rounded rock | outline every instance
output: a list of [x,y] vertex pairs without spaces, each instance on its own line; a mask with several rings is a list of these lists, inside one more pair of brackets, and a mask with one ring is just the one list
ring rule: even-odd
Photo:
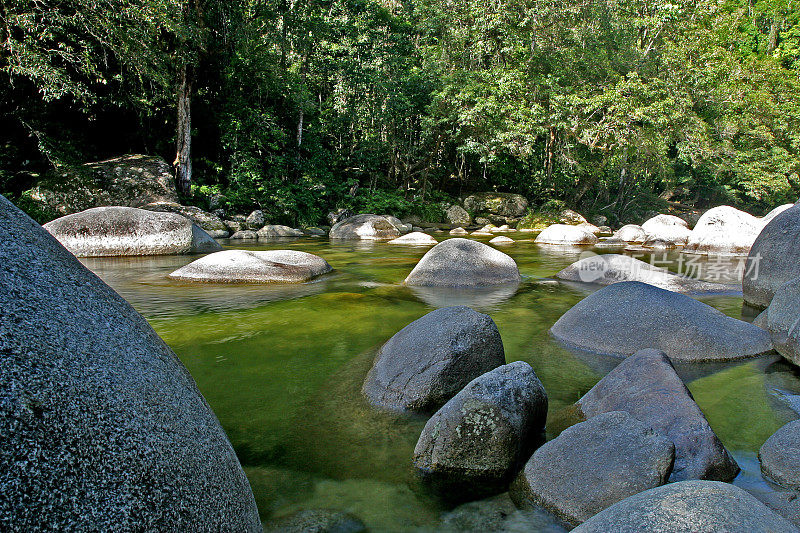
[[390,240],[400,237],[401,233],[399,229],[384,217],[372,214],[362,214],[348,218],[337,223],[332,227],[329,233],[330,238],[336,240]]
[[405,285],[431,286],[474,287],[512,283],[519,283],[521,278],[515,261],[507,255],[483,243],[461,238],[452,238],[438,244],[426,253],[405,280]]
[[203,257],[171,273],[168,277],[178,280],[224,283],[297,283],[304,282],[331,271],[331,266],[321,257],[305,252],[289,250],[252,251],[238,250],[224,250]]

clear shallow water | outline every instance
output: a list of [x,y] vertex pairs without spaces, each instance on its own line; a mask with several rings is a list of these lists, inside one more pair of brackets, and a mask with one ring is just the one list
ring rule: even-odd
[[[377,243],[331,243],[325,239],[306,238],[251,244],[223,242],[229,247],[252,249],[298,249],[323,256],[336,270],[318,281],[301,285],[213,285],[173,282],[165,276],[197,256],[165,256],[141,258],[91,258],[82,260],[142,313],[188,368],[228,434],[246,470],[264,520],[305,508],[331,508],[349,511],[362,519],[372,531],[432,531],[462,529],[480,504],[450,511],[425,492],[416,480],[409,461],[425,419],[390,415],[368,408],[359,391],[375,349],[404,326],[440,305],[467,304],[493,317],[502,335],[507,361],[523,360],[530,363],[547,389],[550,405],[548,420],[551,439],[559,425],[560,411],[575,402],[617,363],[616,359],[570,352],[551,339],[547,330],[563,313],[594,289],[581,285],[556,283],[550,276],[578,259],[585,249],[543,248],[521,234],[513,234],[518,243],[500,248],[516,260],[525,280],[517,287],[474,292],[412,290],[400,284],[428,248]],[[773,356],[730,365],[694,365],[678,369],[724,445],[734,454],[743,471],[735,483],[757,493],[769,493],[774,489],[761,479],[756,453],[768,436],[797,415],[791,406],[800,392],[800,374]],[[561,531],[560,524],[545,512],[523,515],[511,513],[505,527]],[[701,299],[735,318],[742,317],[742,300],[734,283],[731,293]],[[737,261],[702,261],[706,279],[736,279]],[[673,270],[679,269],[679,256],[672,254]],[[499,508],[504,504],[494,502],[482,507]]]

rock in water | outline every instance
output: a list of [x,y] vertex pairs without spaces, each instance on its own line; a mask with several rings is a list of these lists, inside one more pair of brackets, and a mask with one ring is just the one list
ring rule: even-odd
[[394,239],[388,242],[390,244],[421,245],[434,245],[438,243],[434,237],[422,232],[412,232],[396,239]]
[[687,222],[680,218],[672,215],[660,214],[649,219],[642,225],[642,229],[647,235],[649,240],[660,240],[678,245],[682,245],[686,244],[691,233]]
[[564,314],[551,328],[551,334],[570,347],[597,353],[626,357],[644,348],[662,349],[673,361],[730,361],[772,352],[772,344],[767,332],[749,323],[732,318],[715,309],[688,296],[658,288],[641,282],[629,281],[609,285],[588,296]]
[[754,242],[747,259],[743,280],[743,296],[746,303],[757,308],[764,308],[768,306],[775,292],[783,284],[800,276],[800,204],[785,210],[773,218],[764,228]]
[[512,244],[516,241],[508,237],[504,236],[498,236],[493,238],[488,242],[491,244],[496,244],[494,245],[503,244]]
[[520,361],[501,366],[476,378],[437,411],[425,426],[414,451],[413,463],[426,479],[452,499],[463,494],[473,498],[503,490],[530,452],[531,446],[544,428],[547,412],[547,396],[544,388],[531,367],[527,363]]
[[452,205],[446,209],[445,214],[447,221],[451,224],[459,226],[464,226],[468,225],[472,222],[472,218],[468,212],[465,209],[458,205]]
[[470,233],[462,227],[458,227],[453,229],[448,233],[451,235],[467,235]]
[[159,212],[169,212],[176,213],[191,220],[210,235],[215,238],[227,238],[230,233],[222,219],[195,206],[185,206],[172,202],[157,202],[142,206],[142,209]]
[[669,481],[681,481],[689,479],[707,479],[719,481],[731,481],[739,472],[738,466],[716,435],[690,393],[675,371],[668,357],[658,350],[646,349],[638,352],[622,362],[610,372],[576,403],[585,417],[590,418],[610,411],[624,411],[652,428],[659,434],[670,440],[675,445],[675,461]]
[[745,491],[735,486],[723,482],[694,480],[673,483],[634,495],[604,510],[575,529],[572,533],[641,533],[645,532],[682,533],[797,533],[797,528]]
[[772,435],[762,446],[759,451],[762,473],[767,477],[779,485],[796,490],[800,490],[800,420],[795,420],[785,425]]
[[384,217],[372,214],[362,214],[348,218],[337,223],[331,228],[329,235],[331,239],[348,240],[390,240],[400,237],[401,233],[398,228],[393,225]]
[[0,239],[4,242],[0,256],[0,435],[0,529],[78,531],[161,530],[260,531],[260,522],[252,492],[234,452],[219,423],[182,363],[135,310],[69,253],[56,240],[4,198],[0,196]]
[[221,250],[221,246],[209,235],[190,220],[174,213],[156,212],[141,209],[125,207],[98,207],[57,219],[44,225],[45,229],[53,235],[66,248],[77,257],[159,255],[205,253]]
[[233,233],[230,237],[230,239],[235,240],[256,240],[258,237],[257,233],[251,230],[240,230]]
[[379,349],[372,368],[367,376],[362,390],[372,404],[385,409],[431,413],[443,405],[473,379],[505,363],[503,344],[496,326],[489,316],[478,313],[467,307],[459,306],[438,309],[407,325]]
[[593,245],[598,242],[598,238],[592,233],[588,231],[583,227],[579,226],[559,224],[554,224],[549,226],[538,235],[534,242],[540,244],[563,245]]
[[621,254],[605,254],[586,257],[557,273],[556,277],[563,280],[608,285],[624,281],[637,281],[665,289],[686,294],[710,292],[722,292],[731,290],[727,286],[720,284],[698,280],[675,274],[666,269],[654,266],[649,263]]
[[612,239],[630,243],[644,243],[647,239],[647,234],[641,226],[629,224],[624,226],[615,232]]
[[800,278],[796,278],[782,285],[775,293],[768,308],[765,312],[766,316],[766,328],[770,335],[775,349],[784,357],[796,365],[800,365],[800,323]]
[[367,529],[363,522],[358,518],[348,513],[326,509],[306,509],[287,516],[271,520],[264,525],[264,533],[365,533]]
[[507,255],[483,243],[461,238],[451,238],[440,243],[426,253],[405,280],[405,284],[419,286],[475,287],[519,282],[521,278],[515,261]]
[[283,237],[298,237],[303,236],[303,232],[301,230],[295,229],[282,225],[266,225],[258,230],[256,233],[258,238],[263,239]]
[[747,255],[752,245],[763,227],[762,221],[750,214],[729,206],[720,206],[709,210],[703,214],[695,226],[688,240],[685,248],[686,252],[701,254],[734,255]]
[[526,506],[533,504],[543,506],[570,524],[580,524],[602,510],[636,493],[665,484],[671,471],[674,455],[674,446],[669,440],[657,434],[647,425],[623,412],[609,412],[575,425],[565,430],[557,437],[536,450],[512,486],[511,495],[517,505]]
[[138,207],[154,202],[178,202],[173,169],[164,159],[159,157],[134,154],[98,162],[91,162],[68,170],[59,175],[45,178],[38,182],[34,188],[25,192],[23,196],[38,205],[40,209],[55,216],[77,213],[94,207],[113,206]]
[[304,282],[331,271],[331,266],[321,257],[305,252],[289,250],[254,251],[236,250],[224,250],[203,257],[171,273],[168,277],[180,280],[225,283],[245,282],[260,283],[271,283],[275,282],[294,283]]

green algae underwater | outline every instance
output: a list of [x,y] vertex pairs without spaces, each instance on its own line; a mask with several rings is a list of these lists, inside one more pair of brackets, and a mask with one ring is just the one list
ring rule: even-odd
[[[323,238],[282,239],[252,243],[222,241],[225,247],[255,250],[296,249],[320,255],[333,266],[334,272],[309,283],[295,285],[203,284],[171,281],[167,275],[198,256],[169,256],[83,259],[84,264],[112,286],[144,316],[184,363],[225,429],[247,473],[264,521],[310,507],[343,510],[358,516],[371,531],[451,531],[487,527],[487,508],[503,509],[503,527],[563,531],[562,523],[545,512],[517,516],[504,500],[452,509],[421,487],[411,466],[412,451],[426,420],[422,417],[393,415],[369,408],[361,394],[361,386],[377,348],[407,324],[440,306],[465,304],[493,317],[504,341],[507,362],[522,360],[531,364],[549,395],[548,439],[562,429],[568,408],[620,361],[613,358],[569,351],[550,337],[548,330],[557,319],[593,289],[554,281],[553,274],[579,259],[585,248],[548,248],[533,244],[533,237],[514,233],[516,243],[498,248],[515,258],[524,280],[517,288],[477,291],[408,289],[401,283],[429,247],[357,242],[335,243]],[[717,435],[738,461],[743,471],[734,483],[753,491],[767,493],[774,489],[760,478],[757,451],[764,441],[785,423],[797,417],[792,397],[800,393],[800,373],[774,355],[725,365],[693,365],[677,368]],[[740,293],[700,299],[734,318],[743,318]],[[726,264],[728,281],[736,279],[734,261]],[[677,265],[680,258],[673,252],[667,258]],[[448,236],[435,232],[438,241]]]

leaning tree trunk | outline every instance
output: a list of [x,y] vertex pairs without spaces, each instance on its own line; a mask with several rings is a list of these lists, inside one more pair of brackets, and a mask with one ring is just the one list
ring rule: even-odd
[[188,68],[185,64],[181,70],[180,79],[177,92],[177,105],[178,109],[177,128],[176,157],[173,164],[176,170],[176,185],[179,192],[187,196],[191,196],[192,165],[191,158],[191,95],[192,83]]

